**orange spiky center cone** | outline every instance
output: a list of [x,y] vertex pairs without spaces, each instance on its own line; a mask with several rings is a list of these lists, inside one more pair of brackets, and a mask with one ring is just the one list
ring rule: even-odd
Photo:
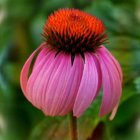
[[48,44],[57,49],[59,50],[57,51],[64,51],[72,54],[81,53],[88,51],[92,51],[94,52],[98,46],[99,46],[105,42],[107,38],[107,36],[105,32],[105,28],[102,21],[96,17],[89,14],[76,9],[60,9],[49,16],[48,20],[47,20],[43,29],[43,35],[45,38]]

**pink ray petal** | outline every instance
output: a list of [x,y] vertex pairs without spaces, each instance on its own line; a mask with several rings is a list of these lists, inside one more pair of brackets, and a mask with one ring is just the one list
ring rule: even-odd
[[110,60],[111,58],[114,63],[116,67],[116,69],[117,69],[120,76],[120,80],[122,81],[122,76],[123,78],[122,71],[120,64],[118,62],[107,49],[108,48],[106,48],[103,46],[101,46],[100,50],[104,51],[105,54],[106,52],[106,56],[107,54],[109,58],[110,56]]
[[73,65],[71,67],[67,73],[68,77],[67,82],[65,86],[65,89],[63,95],[64,93],[63,100],[64,100],[62,105],[61,106],[63,107],[61,113],[60,111],[60,115],[62,115],[62,116],[66,114],[68,114],[66,113],[72,111],[75,99],[77,95],[77,94],[80,84],[83,72],[84,62],[81,56],[80,55],[76,55],[74,61]]
[[31,80],[27,83],[29,83],[27,87],[28,92],[31,92],[32,97],[31,95],[32,102],[35,106],[41,109],[47,115],[51,115],[48,111],[49,106],[47,102],[45,101],[48,99],[46,99],[48,92],[48,85],[53,77],[54,73],[60,65],[61,57],[60,57],[56,59],[55,54],[56,56],[56,51],[50,50],[52,51],[49,51],[46,57],[47,58],[42,59],[42,60],[36,68],[34,68],[34,70],[29,80]]
[[[47,90],[45,103],[46,105],[45,113],[52,116],[57,115],[61,115],[60,112],[66,113],[70,110],[65,110],[65,112],[63,112],[63,108],[68,105],[66,101],[68,97],[70,94],[70,92],[72,84],[73,81],[71,79],[73,74],[73,69],[76,69],[72,67],[71,59],[71,55],[63,54],[65,53],[60,53],[56,58],[56,63],[58,63],[59,64],[57,68],[55,69],[52,77],[49,82]],[[70,100],[72,96],[71,94],[70,98]],[[71,109],[72,111],[72,108]]]
[[120,99],[122,89],[121,84],[120,74],[119,67],[118,69],[116,63],[114,63],[114,59],[112,55],[108,55],[104,50],[100,48],[97,53],[98,55],[101,66],[102,71],[103,89],[103,97],[100,112],[100,116],[102,116],[112,111],[114,108],[118,103]]
[[[50,60],[50,65],[46,66],[46,70],[44,71],[44,75],[42,79],[43,84],[44,82],[42,89],[43,90],[42,93],[42,106],[43,112],[47,115],[51,115],[50,112],[51,106],[50,108],[50,103],[48,101],[52,95],[53,93],[54,95],[53,91],[51,94],[49,91],[49,86],[51,82],[52,78],[53,80],[54,74],[55,74],[57,70],[60,66],[62,59],[60,53],[53,59],[55,60],[51,61]],[[54,81],[56,85],[58,84],[57,81]],[[56,88],[54,87],[55,92],[57,92]]]
[[[33,67],[35,67],[37,66],[44,57],[45,55],[46,57],[47,52],[48,54],[49,48],[48,47],[44,47],[39,53],[36,59]],[[34,69],[35,68],[33,68],[33,69]]]
[[119,101],[115,107],[114,107],[112,112],[109,118],[109,120],[113,120],[116,114],[119,104]]
[[97,66],[96,62],[97,64],[97,59],[94,55],[89,53],[85,53],[85,62],[84,66],[83,75],[81,81],[81,82],[77,95],[75,102],[73,112],[74,110],[74,115],[77,117],[79,117],[86,109],[91,103],[96,95],[97,94],[98,86],[99,82],[100,84],[99,79]]
[[[98,60],[99,59],[94,59],[98,73],[98,77],[99,81],[98,79],[98,85],[96,94],[93,99],[94,100],[98,95],[100,91],[102,84],[102,74],[100,64]],[[95,54],[95,56],[96,56],[96,55]]]
[[28,95],[28,99],[32,102],[32,104],[39,108],[43,107],[42,106],[42,101],[41,103],[42,98],[43,88],[44,84],[45,84],[43,80],[44,74],[47,68],[51,63],[52,61],[53,63],[53,60],[55,56],[55,55],[54,51],[51,51],[43,50],[46,51],[46,55],[45,55],[41,58],[40,59],[40,63],[39,60],[38,61],[38,66],[36,62],[36,66],[34,66],[34,68],[28,80],[26,89],[28,94],[26,95]]
[[26,87],[28,79],[28,75],[30,67],[30,65],[35,55],[44,45],[44,43],[40,45],[31,55],[27,60],[22,69],[20,76],[20,80],[21,88],[25,96],[26,96]]
[[43,86],[41,86],[42,91],[43,89],[42,96],[45,98],[42,98],[42,102],[43,102],[42,106],[43,112],[47,115],[54,115],[51,113],[51,109],[55,107],[52,105],[51,105],[55,98],[55,96],[57,93],[61,94],[59,90],[60,88],[61,87],[56,85],[62,84],[61,85],[62,88],[63,86],[63,80],[59,79],[59,75],[60,76],[62,75],[63,67],[66,71],[65,62],[64,64],[65,59],[63,59],[61,53],[59,53],[54,59],[54,61],[51,61],[50,65],[46,69],[44,72],[44,76],[42,78],[42,82],[44,82]]
[[[50,82],[48,90],[48,94],[47,99],[50,99],[48,100],[47,101],[49,105],[49,110],[50,114],[54,115],[58,115],[62,110],[64,106],[64,102],[69,93],[71,86],[72,83],[68,81],[69,74],[71,67],[71,56],[69,55],[63,54],[62,52],[61,57],[61,64],[60,64],[58,69],[56,70],[58,71],[55,71],[54,75]],[[64,91],[68,90],[67,91],[67,92]]]

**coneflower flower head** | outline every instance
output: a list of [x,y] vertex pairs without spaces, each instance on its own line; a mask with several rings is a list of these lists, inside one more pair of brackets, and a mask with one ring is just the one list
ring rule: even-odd
[[74,9],[60,9],[49,16],[44,26],[43,31],[44,41],[33,53],[28,59],[24,65],[22,70],[20,79],[23,92],[27,99],[35,106],[43,111],[46,115],[55,116],[62,116],[72,111],[73,111],[74,116],[79,117],[88,107],[95,99],[99,93],[101,86],[103,87],[103,97],[100,112],[100,117],[112,111],[111,119],[113,118],[117,110],[121,94],[122,86],[122,74],[120,65],[117,61],[111,54],[103,45],[107,39],[107,36],[105,31],[105,27],[102,21],[96,17],[82,11]]
[[49,44],[57,49],[57,50],[62,51],[62,50],[66,52],[70,53],[73,55],[77,53],[81,53],[82,54],[87,51],[95,51],[97,47],[103,44],[103,43],[106,39],[105,28],[101,20],[94,16],[93,16],[81,11],[73,9],[69,10],[67,9],[63,9],[53,13],[48,19],[44,27],[43,34],[43,35]]

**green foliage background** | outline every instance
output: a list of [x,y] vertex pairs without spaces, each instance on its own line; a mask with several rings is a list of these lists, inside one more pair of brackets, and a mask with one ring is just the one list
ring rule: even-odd
[[123,87],[123,93],[117,115],[113,121],[108,121],[108,116],[103,118],[98,118],[98,112],[101,101],[101,94],[98,98],[89,108],[78,121],[79,133],[79,140],[140,140],[140,0],[0,0],[0,140],[69,140],[68,127],[68,117],[45,117],[42,112],[33,107],[24,97],[20,88],[19,81],[19,77],[21,69],[25,61],[31,53],[42,41],[41,33],[43,25],[50,13],[59,8],[67,7],[70,8],[77,8],[95,15],[102,19],[106,25],[109,38],[109,42],[106,46],[119,61],[122,67],[124,76]]

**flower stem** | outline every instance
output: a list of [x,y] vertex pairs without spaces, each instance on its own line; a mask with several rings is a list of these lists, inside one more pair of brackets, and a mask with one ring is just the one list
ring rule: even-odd
[[70,130],[71,140],[78,140],[78,137],[77,133],[78,135],[77,130],[77,118],[73,116],[73,115],[72,111],[69,116],[70,121],[69,125],[70,123],[69,127],[70,125]]

